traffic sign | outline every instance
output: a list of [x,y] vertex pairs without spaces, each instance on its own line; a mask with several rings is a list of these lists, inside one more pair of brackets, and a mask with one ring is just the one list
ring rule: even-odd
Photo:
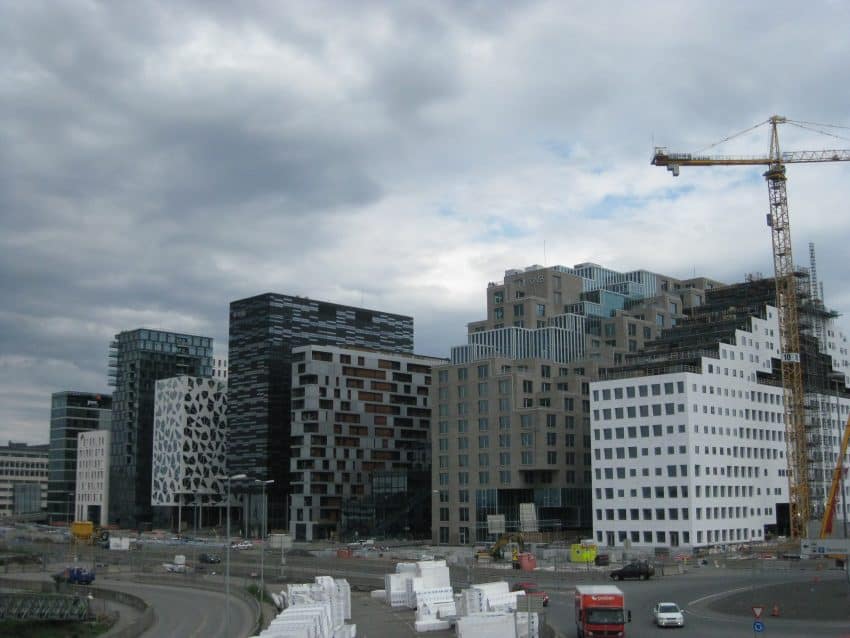
[[752,609],[754,616],[755,619],[759,620],[764,609],[762,606],[753,606]]
[[753,624],[753,628],[754,632],[759,633],[763,632],[765,628],[765,626],[763,622],[759,620],[755,620]]

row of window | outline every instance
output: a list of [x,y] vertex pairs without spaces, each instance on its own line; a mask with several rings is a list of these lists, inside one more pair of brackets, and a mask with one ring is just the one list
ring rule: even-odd
[[[689,520],[689,508],[674,508],[621,508],[595,509],[596,521],[629,520],[633,521],[644,520]],[[755,508],[744,506],[717,506],[704,508],[699,507],[695,508],[695,519],[703,520],[703,511],[707,520],[729,520],[762,516],[762,507]],[[773,514],[773,508],[764,507],[764,515],[769,516]]]
[[[622,545],[628,538],[632,543],[659,544],[665,544],[669,541],[671,545],[676,546],[681,542],[686,545],[690,544],[690,531],[684,531],[629,531],[612,531],[596,530],[597,541],[601,543],[605,542],[614,546],[615,533],[618,542]],[[733,529],[711,530],[696,530],[696,544],[744,541],[754,539],[762,539],[762,529],[734,528]]]
[[[585,376],[585,367],[577,367],[572,369],[565,367],[558,367],[557,377],[567,377],[571,375]],[[481,364],[476,366],[477,379],[486,379],[490,377],[489,364]],[[457,367],[455,376],[457,381],[467,381],[469,378],[469,368],[463,367]],[[444,385],[449,383],[449,369],[442,369],[438,371],[438,384]],[[553,367],[547,364],[541,364],[540,369],[540,375],[544,378],[551,378],[553,375]],[[589,383],[582,383],[582,394],[589,394]],[[516,369],[520,371],[528,370],[528,366],[518,366]],[[503,366],[501,373],[506,373],[510,371],[510,367]],[[502,382],[509,383],[509,379],[500,380],[500,392],[502,392]],[[567,389],[565,384],[564,390]]]
[[[534,414],[522,414],[520,424],[524,430],[535,426]],[[461,434],[469,432],[468,419],[457,419],[456,424],[456,433]],[[510,415],[499,416],[499,430],[508,430],[512,428]],[[489,432],[489,417],[478,417],[478,432]],[[557,427],[557,415],[548,413],[545,417],[547,429]],[[569,430],[575,430],[575,416],[565,414],[564,423],[565,428]],[[438,421],[438,434],[449,434],[449,421]],[[570,447],[574,446],[575,434],[567,433],[564,435],[566,445]],[[589,435],[584,435],[585,445],[589,447]],[[555,433],[547,433],[547,435],[555,436]]]
[[[520,453],[521,465],[534,465],[536,456],[534,451],[527,450]],[[545,451],[546,464],[550,465],[554,465],[558,464],[558,451]],[[499,466],[511,466],[511,452],[500,452],[499,457]],[[490,456],[486,453],[478,453],[478,467],[488,467],[490,464]],[[460,453],[457,457],[457,467],[469,467],[469,455]],[[449,457],[446,455],[441,455],[437,458],[440,469],[446,469],[450,467]],[[576,459],[575,453],[567,452],[564,456],[564,464],[568,465],[575,465]]]
[[[652,396],[660,396],[662,393],[662,384],[659,383],[655,384],[633,386],[619,387],[611,389],[593,390],[593,401],[606,400],[611,400],[613,395],[614,400],[619,400],[624,398],[624,390],[626,398],[645,397],[649,396],[650,391]],[[680,394],[685,392],[685,388],[683,380],[678,382],[668,382],[663,384],[664,395],[668,395],[676,393]]]
[[[702,486],[695,485],[695,498],[713,498],[743,498],[755,496],[761,496],[761,488],[755,488],[751,485],[720,485],[714,484]],[[687,485],[657,486],[644,486],[640,488],[640,497],[644,499],[662,499],[689,498],[689,490]],[[602,488],[596,487],[595,492],[596,500],[612,500],[625,498],[625,489],[618,489],[615,497],[614,488]],[[638,488],[630,488],[630,499],[638,498]],[[781,495],[781,488],[774,488],[773,495]],[[771,487],[766,487],[766,495],[771,495]]]
[[[510,485],[512,481],[512,471],[503,469],[498,471],[498,483],[504,485]],[[491,484],[491,474],[489,470],[482,470],[478,472],[478,485],[487,485]],[[470,485],[470,473],[467,471],[459,471],[457,474],[457,485]],[[568,469],[563,472],[565,484],[576,484],[576,471]],[[450,482],[448,472],[440,472],[438,476],[439,485],[443,487],[449,486]],[[590,470],[585,470],[584,475],[584,483],[589,484],[591,479]]]

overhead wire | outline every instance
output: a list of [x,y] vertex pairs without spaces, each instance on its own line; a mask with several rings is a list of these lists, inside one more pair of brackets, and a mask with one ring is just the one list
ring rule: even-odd
[[[787,123],[792,125],[798,128],[807,130],[811,131],[828,136],[845,141],[850,141],[850,138],[842,136],[826,131],[815,128],[811,126],[807,126],[798,121],[787,120]],[[850,127],[835,126],[835,128],[839,128],[846,129],[850,130]]]
[[696,151],[695,154],[698,154],[731,140],[750,132],[770,122],[769,119],[752,126],[737,133],[735,133],[719,141]]

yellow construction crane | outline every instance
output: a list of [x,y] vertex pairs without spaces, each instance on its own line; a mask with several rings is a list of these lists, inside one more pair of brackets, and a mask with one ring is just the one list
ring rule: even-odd
[[[836,497],[841,485],[844,471],[844,460],[850,439],[850,416],[846,424],[845,429],[840,446],[840,450],[834,470],[830,489],[823,516],[820,534],[821,539],[827,538],[831,534],[836,504]],[[844,494],[841,499],[844,500]]]
[[811,514],[808,469],[808,456],[804,412],[804,390],[800,358],[800,340],[798,316],[797,294],[786,189],[785,164],[844,161],[850,161],[850,149],[834,150],[782,152],[779,145],[778,124],[790,124],[824,133],[815,127],[832,126],[808,122],[801,122],[774,115],[769,119],[718,143],[722,143],[766,124],[770,124],[770,148],[767,156],[719,156],[668,152],[666,148],[656,147],[652,160],[653,165],[665,167],[677,177],[682,166],[722,166],[759,165],[768,166],[764,175],[768,184],[770,211],[767,217],[767,225],[771,228],[781,349],[781,368],[784,396],[789,494],[790,532],[793,539],[807,537],[807,525]]

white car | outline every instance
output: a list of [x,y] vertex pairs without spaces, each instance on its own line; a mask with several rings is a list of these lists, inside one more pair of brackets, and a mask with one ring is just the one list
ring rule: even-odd
[[683,611],[674,602],[659,602],[653,608],[653,613],[656,625],[660,627],[670,626],[673,627],[684,627],[684,618]]

